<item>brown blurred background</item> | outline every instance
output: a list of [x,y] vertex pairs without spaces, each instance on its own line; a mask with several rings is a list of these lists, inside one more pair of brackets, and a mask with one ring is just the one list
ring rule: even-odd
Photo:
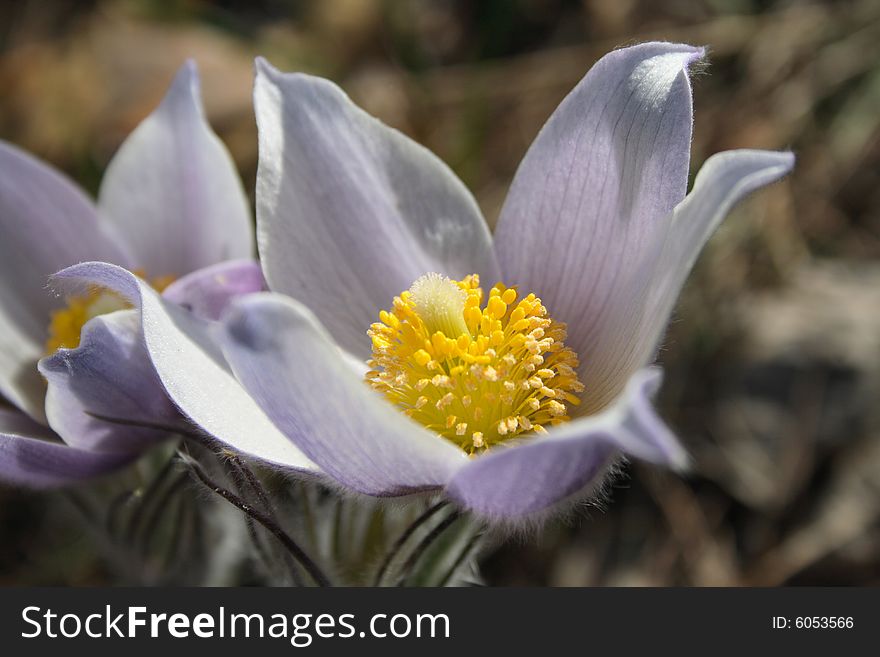
[[[880,584],[880,113],[880,1],[778,2],[771,0],[682,0],[660,3],[645,0],[325,1],[24,0],[0,3],[0,135],[66,170],[93,193],[119,141],[155,106],[182,60],[192,56],[200,64],[207,115],[235,157],[248,190],[253,190],[257,153],[250,97],[253,57],[260,53],[282,70],[302,70],[333,78],[362,106],[436,151],[467,182],[493,224],[518,162],[544,120],[595,60],[613,47],[657,38],[710,46],[710,66],[694,80],[696,121],[692,172],[715,151],[741,147],[793,149],[799,159],[794,175],[739,206],[711,242],[685,289],[660,358],[667,370],[660,409],[695,455],[696,469],[685,480],[638,464],[615,482],[609,501],[487,553],[482,566],[487,583],[509,585],[691,585]],[[58,495],[35,495],[0,490],[0,584],[95,584],[115,581],[92,544],[75,526]]]

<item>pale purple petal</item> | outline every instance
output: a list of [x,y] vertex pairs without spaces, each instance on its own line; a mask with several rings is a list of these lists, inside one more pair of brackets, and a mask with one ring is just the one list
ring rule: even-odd
[[183,424],[181,417],[168,398],[153,368],[142,339],[139,314],[134,310],[124,310],[96,317],[83,326],[80,346],[75,349],[61,349],[51,356],[40,361],[39,368],[48,383],[46,410],[49,424],[69,446],[92,451],[139,451],[170,435],[168,431],[127,426],[96,418],[92,414],[128,421],[150,423],[170,427]]
[[686,193],[692,125],[692,97],[686,68],[704,54],[702,49],[670,43],[648,43],[612,52],[601,59],[565,99],[544,126],[519,167],[503,209],[495,235],[496,249],[506,282],[538,295],[554,317],[569,324],[569,343],[587,364],[603,346],[599,338],[606,309],[629,293],[626,286],[630,272],[639,266],[643,254],[665,231],[663,220]]
[[274,423],[329,475],[349,488],[371,495],[399,495],[442,486],[455,470],[468,461],[459,448],[401,414],[353,372],[336,345],[307,308],[288,297],[275,294],[260,294],[243,298],[234,303],[225,322],[223,349],[238,379],[260,404]]
[[42,419],[44,386],[36,370],[36,361],[43,355],[51,311],[59,306],[60,301],[46,290],[48,278],[55,271],[84,260],[100,259],[127,265],[129,260],[125,252],[100,224],[93,205],[83,192],[62,174],[12,145],[0,142],[0,394],[35,418]]
[[611,301],[595,324],[595,338],[583,348],[581,374],[587,389],[582,406],[587,410],[601,408],[615,398],[633,373],[653,359],[675,303],[688,274],[705,243],[735,203],[748,194],[785,176],[793,168],[794,158],[791,153],[746,150],[722,152],[709,158],[696,177],[693,190],[668,218],[661,220],[665,230],[643,254],[622,279],[621,294]]
[[0,409],[0,483],[31,488],[52,488],[69,484],[106,473],[124,465],[135,457],[134,453],[94,452],[73,448],[62,443],[45,427],[31,421],[22,414],[12,410]]
[[611,465],[624,453],[645,460],[680,469],[688,465],[687,455],[669,430],[656,415],[648,400],[660,385],[660,370],[646,369],[635,374],[621,397],[615,404],[599,415],[575,420],[521,444],[502,445],[472,461],[454,475],[447,488],[449,497],[464,507],[488,519],[513,521],[544,512],[567,500],[588,495],[601,485]]
[[198,316],[209,320],[218,320],[232,300],[242,295],[267,290],[259,263],[252,260],[239,260],[222,263],[196,271],[174,282],[166,288],[162,294],[164,299],[183,306]]
[[259,250],[270,289],[299,299],[315,313],[341,346],[366,360],[371,348],[365,332],[381,308],[387,308],[395,295],[409,288],[416,279],[431,270],[457,278],[476,272],[491,284],[499,278],[489,231],[471,194],[445,164],[424,148],[362,111],[332,82],[304,74],[281,74],[261,58],[257,60],[255,107],[259,132],[259,168],[256,194]]
[[253,257],[253,232],[247,200],[234,164],[226,149],[207,123],[199,94],[199,82],[195,64],[188,61],[178,73],[162,103],[128,137],[110,163],[100,189],[98,203],[103,219],[116,226],[135,256],[134,266],[152,277],[169,275],[178,276],[226,260]]
[[97,284],[117,291],[140,308],[145,343],[156,371],[168,395],[185,416],[204,431],[232,449],[265,461],[295,470],[315,472],[315,465],[272,424],[260,408],[235,379],[215,341],[215,322],[203,319],[177,305],[162,299],[151,287],[126,270],[106,263],[85,263],[57,273],[54,277],[59,284],[75,282]]
[[59,437],[47,426],[34,420],[17,409],[0,405],[0,431],[9,434],[24,436],[29,436],[52,442],[60,442]]

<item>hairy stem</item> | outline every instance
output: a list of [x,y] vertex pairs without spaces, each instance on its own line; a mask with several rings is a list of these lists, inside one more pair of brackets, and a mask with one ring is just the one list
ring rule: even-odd
[[200,465],[190,456],[184,452],[180,452],[181,459],[186,463],[192,472],[203,485],[253,519],[276,537],[295,559],[299,562],[318,586],[331,586],[330,581],[317,565],[293,539],[275,522],[267,515],[261,511],[254,508],[232,492],[220,486],[211,480]]
[[441,501],[430,507],[424,512],[400,535],[386,555],[374,578],[373,586],[379,586],[388,568],[409,538],[426,522],[449,503],[445,501]]
[[434,527],[420,542],[412,552],[402,568],[403,574],[401,578],[397,581],[397,586],[402,586],[410,572],[430,546],[442,535],[445,530],[461,517],[459,512],[455,510]]
[[[277,525],[278,521],[266,494],[253,472],[249,470],[237,456],[231,456],[228,460],[233,481],[239,494],[244,500],[246,484],[254,491],[267,516]],[[251,515],[245,515],[247,529],[249,537],[257,552],[259,558],[269,567],[272,562],[272,558],[261,541],[256,529],[255,522]],[[287,552],[283,552],[283,557],[295,586],[303,587],[303,582],[296,564]]]

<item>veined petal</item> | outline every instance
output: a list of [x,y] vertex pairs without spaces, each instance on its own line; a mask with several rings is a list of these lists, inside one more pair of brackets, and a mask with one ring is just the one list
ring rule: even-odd
[[447,487],[447,494],[460,505],[492,520],[513,521],[544,512],[565,500],[592,492],[602,483],[609,467],[621,453],[680,469],[689,463],[686,453],[652,408],[649,399],[660,385],[660,370],[653,368],[640,371],[634,375],[620,399],[604,412],[592,417],[581,418],[551,430],[549,434],[507,447],[501,446],[473,460],[455,474]]
[[581,378],[590,392],[584,395],[586,411],[604,407],[617,396],[631,375],[653,359],[685,280],[702,248],[735,203],[753,191],[773,182],[790,172],[794,164],[792,153],[749,150],[737,150],[717,154],[708,159],[696,177],[693,190],[668,218],[661,220],[664,228],[621,279],[619,294],[605,309],[594,325],[594,337],[582,353]]
[[54,280],[97,284],[117,291],[139,308],[145,343],[154,367],[168,395],[181,412],[204,431],[232,449],[271,463],[295,470],[316,472],[314,464],[276,428],[233,376],[215,340],[216,323],[199,317],[182,307],[163,299],[148,285],[125,269],[105,263],[83,263],[55,274]]
[[459,448],[399,413],[360,379],[310,311],[290,298],[273,294],[259,294],[240,299],[234,303],[226,320],[222,341],[224,353],[238,379],[278,427],[330,476],[354,490],[371,495],[398,495],[441,487],[456,469],[468,461]]
[[30,420],[17,411],[0,409],[0,483],[32,488],[51,488],[61,486],[103,474],[124,465],[135,457],[137,453],[113,452],[95,452],[74,448],[59,442],[49,429]]
[[135,258],[134,266],[148,272],[150,276],[181,275],[226,260],[253,257],[253,234],[247,200],[234,164],[226,149],[207,123],[199,94],[199,81],[195,65],[191,60],[181,68],[160,106],[132,132],[109,164],[100,189],[98,204],[104,219],[114,225],[125,238]]
[[[496,249],[505,279],[539,295],[555,317],[568,323],[568,343],[588,364],[602,345],[598,338],[607,307],[620,299],[630,272],[639,267],[643,252],[664,232],[663,220],[686,193],[692,124],[692,98],[686,67],[703,55],[703,49],[668,43],[648,43],[612,52],[601,59],[565,99],[543,127],[518,169],[496,228]],[[596,381],[583,380],[589,389]]]
[[51,311],[59,305],[59,300],[46,289],[48,278],[53,272],[83,260],[102,259],[126,265],[130,262],[126,252],[99,222],[94,206],[84,193],[62,174],[12,145],[0,142],[0,278],[0,394],[36,419],[43,420],[44,386],[36,369],[36,362],[43,354]]
[[136,422],[144,422],[167,426],[182,425],[182,419],[165,393],[151,363],[142,338],[139,314],[136,310],[124,310],[96,317],[83,326],[80,346],[75,349],[61,349],[51,356],[40,361],[39,369],[47,381],[46,408],[49,424],[69,446],[90,451],[121,452],[137,452],[169,435],[168,431],[123,425],[96,418],[92,414]]
[[472,196],[452,171],[429,151],[359,109],[333,82],[301,74],[282,74],[258,58],[254,101],[259,133],[259,166],[256,196],[259,249],[269,288],[300,300],[313,311],[342,347],[365,360],[370,354],[370,343],[363,333],[389,301],[425,273],[435,271],[457,279],[476,272],[487,281],[498,281],[498,271],[491,245],[491,235]]
[[198,316],[210,320],[219,320],[231,301],[242,295],[266,290],[266,285],[259,263],[252,260],[239,260],[222,263],[196,271],[172,283],[161,293],[164,299],[183,306]]

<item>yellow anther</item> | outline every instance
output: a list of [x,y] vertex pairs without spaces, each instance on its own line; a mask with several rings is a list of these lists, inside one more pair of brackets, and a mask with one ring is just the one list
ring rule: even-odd
[[394,314],[383,310],[380,313],[380,321],[388,326],[393,329],[398,328],[400,321]]
[[564,404],[554,400],[547,403],[548,410],[551,415],[555,417],[565,415],[566,411]]
[[413,358],[417,364],[423,367],[427,365],[431,361],[431,357],[429,353],[423,349],[419,349],[413,354]]
[[442,410],[452,404],[454,400],[454,395],[451,393],[447,393],[442,397],[436,401],[435,406],[438,410]]
[[[61,348],[73,349],[79,347],[81,331],[84,325],[95,317],[131,307],[128,302],[114,291],[92,285],[85,294],[67,297],[65,307],[51,312],[49,317],[48,336],[45,346],[45,354],[51,354]],[[160,292],[175,280],[175,276],[165,275],[148,280],[152,287]],[[142,271],[136,270],[135,273],[142,278],[146,279]],[[376,341],[382,338],[373,338],[373,346],[377,348]]]
[[548,317],[546,309],[533,293],[519,298],[516,289],[498,283],[485,296],[475,275],[456,282],[437,274],[427,274],[393,300],[391,310],[379,312],[380,321],[370,326],[368,333],[374,346],[367,381],[407,414],[471,453],[490,448],[496,443],[525,434],[546,434],[545,426],[568,420],[568,405],[577,406],[583,386],[577,378],[578,357],[562,343],[566,328]]
[[450,388],[454,387],[449,376],[441,374],[436,374],[431,380],[432,385],[438,388]]
[[440,331],[436,331],[431,337],[431,344],[435,352],[438,356],[442,358],[446,351],[446,336]]
[[499,297],[495,296],[495,297],[490,298],[487,308],[487,314],[494,319],[500,319],[507,313],[507,304]]

